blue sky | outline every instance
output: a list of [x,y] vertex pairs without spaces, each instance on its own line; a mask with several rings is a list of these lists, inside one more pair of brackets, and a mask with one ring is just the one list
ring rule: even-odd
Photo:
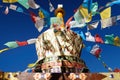
[[[40,34],[35,27],[29,15],[26,15],[22,13],[17,12],[10,10],[9,14],[7,15],[4,14],[4,8],[0,8],[0,49],[1,49],[5,47],[3,44],[9,41],[14,41],[16,40],[23,41],[27,40],[31,38],[37,38]],[[28,45],[23,47],[21,47],[4,52],[1,54],[0,55],[0,70],[7,72],[11,72],[22,71],[26,69],[28,64],[31,63],[35,62],[37,59],[36,51],[35,46],[33,43],[32,45]],[[112,68],[120,68],[120,63],[119,65],[120,57],[120,47],[113,46],[109,45],[99,44],[102,49],[102,51],[101,55],[104,62]],[[97,60],[94,56],[89,53],[84,49],[83,48],[81,57],[86,63],[91,72],[107,72],[107,71],[103,66],[100,61]],[[74,9],[77,9],[80,5],[82,2],[82,0],[51,0],[51,1],[56,9],[58,4],[63,4],[66,14],[64,18],[65,21],[74,14]],[[118,25],[110,27],[110,28],[101,29],[100,26],[96,29],[89,31],[93,34],[91,35],[100,34],[102,38],[103,37],[107,34],[113,34],[120,37],[120,27],[119,23]],[[38,4],[43,8],[49,11],[48,1],[46,0],[35,0],[37,4]],[[115,16],[120,14],[120,5],[114,5],[112,8],[112,16]],[[110,2],[110,0],[93,0],[94,2],[97,1],[99,5],[100,6],[98,7],[103,6],[108,2]],[[23,8],[25,13],[29,14],[27,9],[26,9],[17,3],[14,3],[17,5]],[[84,42],[87,45],[93,45],[96,43]],[[3,4],[0,0],[0,5],[7,6],[10,4]],[[37,12],[38,10],[29,9],[31,10],[37,14]],[[99,19],[99,16],[95,16],[94,19]],[[84,31],[82,32],[86,32],[86,27],[85,29],[79,29]],[[52,18],[54,16],[53,12],[51,14],[50,12]],[[44,28],[43,32],[45,30]]]

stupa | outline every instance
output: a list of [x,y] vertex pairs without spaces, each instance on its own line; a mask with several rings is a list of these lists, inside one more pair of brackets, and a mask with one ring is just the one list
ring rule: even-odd
[[63,5],[58,5],[58,7],[55,11],[55,16],[57,17],[51,17],[51,28],[46,31],[40,35],[38,37],[36,41],[36,49],[38,58],[37,63],[34,70],[36,72],[40,72],[47,73],[45,72],[54,73],[72,73],[72,72],[76,73],[85,72],[89,72],[89,70],[86,66],[85,62],[80,58],[81,54],[81,53],[83,46],[82,38],[78,35],[72,31],[66,28],[64,24],[64,20],[63,18],[65,15],[65,10],[63,9]]

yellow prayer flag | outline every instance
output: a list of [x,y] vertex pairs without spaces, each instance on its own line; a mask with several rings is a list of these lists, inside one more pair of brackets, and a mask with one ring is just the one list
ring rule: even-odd
[[120,46],[120,39],[117,35],[114,39],[114,45],[116,46]]
[[81,6],[80,7],[80,11],[85,20],[86,23],[87,21],[87,23],[91,21],[92,19],[92,14],[90,13],[88,13],[88,9]]
[[1,53],[9,49],[10,48],[7,48],[0,50],[0,54]]
[[3,3],[14,3],[18,1],[19,0],[3,0]]
[[40,18],[45,18],[45,17],[42,11],[38,11],[40,12],[38,13]]
[[34,64],[29,64],[28,67],[31,68],[35,66],[37,64],[32,63]]
[[108,8],[104,10],[101,12],[100,13],[101,19],[105,19],[111,17],[111,7],[108,7]]
[[34,63],[28,64],[28,68],[31,68],[36,66],[37,62],[37,61]]

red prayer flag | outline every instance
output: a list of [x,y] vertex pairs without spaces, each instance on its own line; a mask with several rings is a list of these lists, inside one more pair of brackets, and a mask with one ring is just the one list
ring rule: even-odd
[[20,46],[24,46],[28,44],[27,41],[25,41],[19,42],[21,41],[16,41],[16,43]]
[[99,49],[95,51],[95,56],[98,58],[99,57],[102,50],[100,49]]
[[100,36],[101,35],[96,34],[95,37],[95,41],[99,43],[104,43],[104,42]]
[[120,72],[120,69],[117,68],[113,71],[116,72]]
[[37,18],[36,14],[30,11],[30,15],[33,22],[36,23],[36,18]]

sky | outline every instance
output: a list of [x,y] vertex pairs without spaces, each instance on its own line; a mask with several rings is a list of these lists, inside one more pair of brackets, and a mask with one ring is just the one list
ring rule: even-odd
[[[6,46],[2,45],[7,42],[12,41],[18,40],[19,41],[24,41],[33,38],[37,38],[41,33],[42,32],[38,32],[33,23],[29,15],[29,14],[28,10],[24,8],[24,7],[17,3],[14,3],[14,4],[23,8],[24,12],[24,13],[17,12],[12,10],[10,10],[8,15],[5,15],[4,12],[5,8],[0,8],[0,49],[2,49]],[[24,71],[27,67],[28,64],[33,63],[37,60],[37,56],[35,46],[34,44],[30,45],[29,45],[9,50],[0,54],[0,69],[1,71],[10,72]],[[120,47],[112,46],[111,45],[99,44],[102,50],[101,55],[103,60],[107,65],[113,69],[118,68],[120,68],[120,63],[119,65],[120,57]],[[108,72],[107,69],[105,69],[100,61],[95,57],[89,53],[87,52],[85,48],[83,48],[81,55],[81,57],[85,62],[87,66],[90,70],[92,72]],[[56,9],[58,4],[63,4],[63,6],[65,10],[66,13],[65,14],[64,21],[66,22],[69,17],[73,16],[74,12],[74,10],[78,8],[81,4],[84,1],[82,0],[51,0],[52,4]],[[106,35],[113,34],[120,37],[120,26],[118,22],[118,25],[109,27],[110,28],[101,29],[99,25],[98,28],[90,31],[92,35],[98,34],[102,36],[100,37],[104,37]],[[35,0],[37,4],[38,4],[49,12],[48,0]],[[115,16],[120,14],[120,5],[113,5],[112,8],[111,16]],[[109,0],[93,0],[93,2],[95,2],[97,1],[99,5],[99,7],[104,6],[109,2],[111,1]],[[92,46],[97,43],[85,42],[84,40],[85,45],[90,46],[88,45]],[[0,5],[4,6],[8,6],[11,4],[2,3],[2,0],[0,1]],[[29,9],[37,14],[38,9]],[[99,16],[94,16],[93,21],[99,19]],[[54,13],[52,12],[50,12],[51,17],[54,17]],[[82,29],[78,28],[81,30],[83,30],[83,32],[86,32],[86,28]],[[49,28],[45,28],[41,31],[43,32]]]

